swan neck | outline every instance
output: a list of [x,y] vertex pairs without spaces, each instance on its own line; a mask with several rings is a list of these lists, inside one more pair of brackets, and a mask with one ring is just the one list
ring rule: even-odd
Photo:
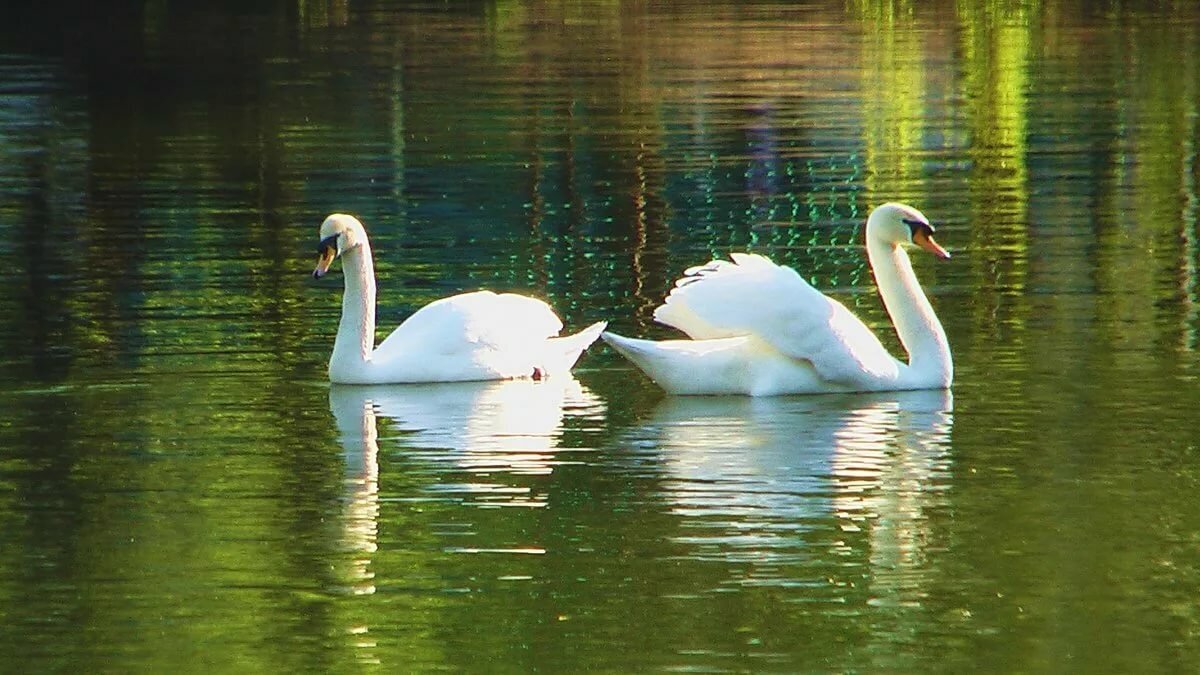
[[909,356],[909,365],[923,382],[928,379],[947,387],[952,379],[952,360],[945,332],[922,288],[913,270],[907,253],[899,246],[884,241],[868,240],[868,255],[881,297],[896,329],[898,336]]
[[368,243],[364,242],[343,252],[342,259],[345,284],[343,299],[342,314],[330,364],[331,370],[338,364],[364,363],[369,360],[374,346],[376,290],[371,250]]

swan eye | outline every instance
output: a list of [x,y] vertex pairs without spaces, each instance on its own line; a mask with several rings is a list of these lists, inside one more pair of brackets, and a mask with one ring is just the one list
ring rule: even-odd
[[328,270],[333,261],[338,254],[338,249],[337,244],[338,236],[334,235],[321,240],[317,248],[318,256],[318,261],[313,273],[313,278],[321,278]]
[[923,232],[926,234],[931,234],[935,232],[935,228],[930,224],[921,220],[904,218],[902,222],[909,226],[910,229],[914,235],[918,232]]
[[337,251],[337,243],[338,235],[332,235],[321,240],[318,245],[317,252],[320,255],[324,255],[328,249],[336,253]]

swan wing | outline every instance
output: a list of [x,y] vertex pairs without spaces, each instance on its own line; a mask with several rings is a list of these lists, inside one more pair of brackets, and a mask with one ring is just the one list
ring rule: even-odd
[[749,336],[756,337],[788,357],[807,361],[823,379],[855,387],[870,388],[881,380],[897,377],[899,365],[867,326],[839,302],[822,294],[789,267],[777,265],[761,255],[734,253],[731,261],[716,260],[688,269],[654,315],[656,321],[677,328],[696,340]]
[[541,354],[548,340],[558,334],[563,324],[546,303],[536,299],[514,294],[497,294],[490,291],[479,291],[440,299],[421,308],[394,330],[375,350],[372,359],[385,368],[422,371],[428,379],[482,379],[530,375],[534,366],[540,366]]
[[377,348],[376,355],[386,355],[397,349],[435,354],[446,354],[479,347],[502,349],[524,344],[539,343],[557,335],[563,324],[548,305],[540,300],[515,294],[499,294],[489,291],[478,291],[439,299],[420,308],[391,333]]

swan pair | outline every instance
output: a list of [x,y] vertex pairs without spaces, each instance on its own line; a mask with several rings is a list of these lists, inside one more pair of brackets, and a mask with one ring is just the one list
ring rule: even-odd
[[342,315],[329,364],[329,378],[336,383],[375,384],[533,378],[569,372],[583,351],[601,336],[668,392],[676,394],[735,394],[757,396],[843,392],[945,389],[952,382],[953,368],[947,337],[913,271],[904,246],[916,245],[943,259],[951,257],[932,237],[934,229],[918,209],[890,202],[873,209],[865,226],[868,258],[885,305],[910,360],[906,364],[892,357],[869,328],[842,304],[816,290],[793,270],[752,254],[732,254],[732,261],[717,260],[688,269],[654,315],[656,321],[683,331],[690,339],[653,341],[629,338],[605,331],[606,322],[598,322],[573,335],[558,337],[562,322],[545,302],[519,295],[480,291],[443,298],[422,307],[375,347],[375,282],[370,244],[362,224],[352,216],[333,213],[321,225],[315,278],[325,274],[335,258],[342,257],[345,282]]

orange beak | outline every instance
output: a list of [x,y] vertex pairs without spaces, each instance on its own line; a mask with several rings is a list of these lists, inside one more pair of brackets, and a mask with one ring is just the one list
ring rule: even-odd
[[328,270],[333,261],[336,256],[336,250],[331,247],[322,247],[319,253],[319,257],[313,273],[313,278],[319,278],[325,274]]
[[926,229],[918,229],[913,235],[913,243],[921,248],[930,252],[940,259],[949,259],[952,255],[936,242]]

